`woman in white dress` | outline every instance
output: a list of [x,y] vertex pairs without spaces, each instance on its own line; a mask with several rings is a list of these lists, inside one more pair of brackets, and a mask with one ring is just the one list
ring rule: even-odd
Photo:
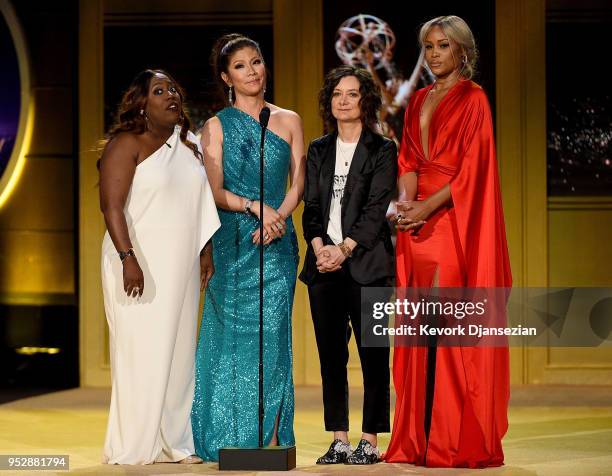
[[100,162],[100,202],[107,228],[102,247],[102,279],[106,315],[109,327],[112,380],[112,394],[103,461],[110,464],[149,464],[157,462],[197,463],[202,461],[195,455],[190,418],[194,387],[194,365],[199,297],[214,271],[210,238],[219,226],[219,220],[195,136],[189,132],[190,121],[183,110],[183,92],[166,72],[147,69],[136,76],[120,104],[117,122],[111,129]]

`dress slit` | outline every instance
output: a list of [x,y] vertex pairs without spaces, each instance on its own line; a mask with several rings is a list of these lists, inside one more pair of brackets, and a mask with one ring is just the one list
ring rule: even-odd
[[[427,362],[426,379],[425,407],[424,424],[426,443],[426,449],[429,443],[429,437],[431,425],[433,406],[433,400],[435,388],[436,361],[437,347],[437,336],[433,335],[428,338]],[[440,268],[437,264],[431,283],[431,288],[437,288],[439,284],[439,272]],[[427,454],[427,448],[425,454],[425,459]]]

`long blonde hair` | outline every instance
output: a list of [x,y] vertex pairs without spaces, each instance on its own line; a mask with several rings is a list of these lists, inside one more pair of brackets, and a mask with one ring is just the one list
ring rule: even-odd
[[440,16],[432,19],[422,25],[419,34],[419,42],[422,48],[424,48],[424,42],[427,35],[435,26],[439,26],[452,43],[458,44],[462,51],[462,56],[459,62],[462,66],[460,72],[461,75],[467,79],[472,79],[476,70],[476,65],[478,54],[473,33],[467,24],[462,18],[452,15],[447,16]]

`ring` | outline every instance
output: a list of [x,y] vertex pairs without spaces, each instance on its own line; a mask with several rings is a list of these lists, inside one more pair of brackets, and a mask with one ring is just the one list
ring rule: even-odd
[[264,239],[268,239],[269,238],[269,234],[267,233],[264,234]]
[[136,291],[137,293],[141,290],[140,289],[138,286],[134,286],[136,287],[133,287],[132,291]]
[[279,223],[276,223],[275,226],[277,230],[281,231],[283,230],[283,226]]

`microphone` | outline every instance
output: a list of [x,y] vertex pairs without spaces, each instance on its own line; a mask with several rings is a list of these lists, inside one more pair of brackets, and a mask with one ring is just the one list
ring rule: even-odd
[[267,128],[270,116],[270,108],[266,106],[264,107],[263,107],[259,115],[259,121],[262,128],[262,129],[266,129]]

